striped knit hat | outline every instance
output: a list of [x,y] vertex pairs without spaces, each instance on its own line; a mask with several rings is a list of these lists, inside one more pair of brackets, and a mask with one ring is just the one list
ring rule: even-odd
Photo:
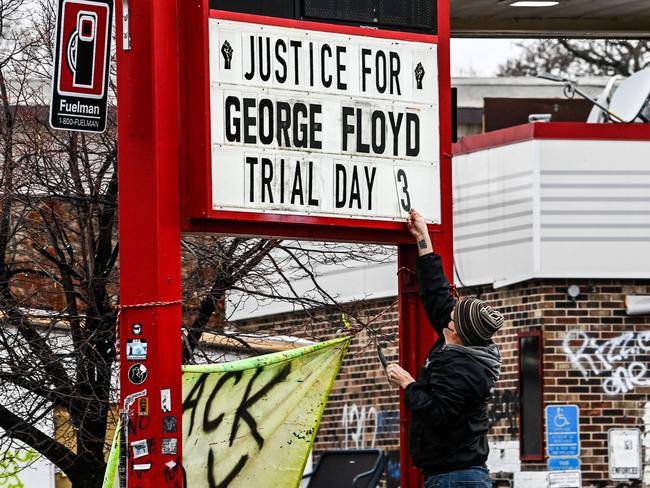
[[454,317],[454,321],[456,325],[456,332],[466,346],[472,346],[483,345],[487,343],[495,332],[499,330],[503,323],[504,319],[500,313],[479,299],[473,298],[463,298],[455,305]]

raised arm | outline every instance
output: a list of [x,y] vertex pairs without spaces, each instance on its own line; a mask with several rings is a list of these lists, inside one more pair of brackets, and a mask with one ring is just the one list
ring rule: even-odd
[[421,299],[430,322],[438,334],[442,334],[442,329],[449,323],[451,312],[455,303],[449,283],[444,274],[440,256],[434,253],[431,240],[423,217],[416,210],[411,209],[406,223],[418,246],[419,255],[416,267]]

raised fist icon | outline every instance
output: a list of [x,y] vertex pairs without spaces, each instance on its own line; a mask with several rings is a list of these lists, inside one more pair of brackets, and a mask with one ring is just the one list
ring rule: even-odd
[[224,58],[225,63],[225,67],[226,71],[231,69],[231,64],[233,52],[233,50],[231,46],[227,40],[225,40],[221,48],[221,52]]
[[422,89],[422,81],[424,77],[425,73],[425,71],[423,67],[421,62],[419,62],[416,67],[415,70],[415,74],[417,86],[417,89]]

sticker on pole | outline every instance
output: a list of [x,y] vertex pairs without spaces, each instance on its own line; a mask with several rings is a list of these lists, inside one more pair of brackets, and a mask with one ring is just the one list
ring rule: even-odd
[[107,101],[113,4],[112,0],[61,0],[59,4],[56,31],[55,59],[50,110],[50,125],[56,129],[95,132],[104,132],[106,124]]

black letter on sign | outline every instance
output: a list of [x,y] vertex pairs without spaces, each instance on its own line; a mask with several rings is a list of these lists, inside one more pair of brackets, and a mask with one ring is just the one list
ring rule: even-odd
[[376,88],[379,93],[384,93],[386,89],[387,85],[387,69],[386,56],[384,52],[380,50],[377,52],[375,61],[376,75],[375,77],[376,81]]
[[[264,51],[263,46],[263,39],[260,35],[259,40],[259,58],[260,76],[263,81],[268,81],[270,78],[271,67],[270,54],[270,37],[263,38],[266,40],[266,52]],[[266,58],[266,73],[264,67],[264,58]]]
[[401,95],[401,91],[399,83],[399,75],[401,68],[401,64],[399,54],[395,52],[391,51],[390,54],[390,72],[391,70],[390,92],[391,94],[395,93],[395,86],[398,95]]
[[325,53],[327,52],[330,59],[332,58],[332,52],[331,48],[328,44],[324,44],[321,48],[321,79],[323,86],[329,88],[332,83],[332,75],[326,76],[325,71]]
[[362,91],[365,92],[366,90],[366,74],[367,74],[371,73],[371,69],[366,66],[366,56],[370,54],[371,54],[371,50],[363,48],[361,51],[362,65]]
[[246,73],[244,75],[247,80],[251,80],[254,76],[255,72],[255,68],[254,53],[255,51],[254,36],[250,35],[250,52],[251,56],[250,63],[251,67],[250,68],[250,72]]
[[398,137],[403,117],[403,113],[398,113],[397,120],[395,120],[393,112],[389,112],[389,118],[392,131],[393,135],[393,155],[398,157],[399,145],[399,141]]
[[271,144],[273,141],[273,131],[272,122],[274,119],[274,115],[273,102],[270,100],[265,98],[260,100],[258,110],[258,123],[259,131],[258,136],[261,143],[267,145]]
[[307,136],[308,138],[307,124],[303,123],[298,123],[298,115],[301,114],[303,119],[308,117],[307,108],[305,104],[301,102],[296,102],[293,107],[293,139],[294,147],[307,148]]
[[364,169],[368,191],[368,210],[372,210],[372,196],[374,181],[376,173],[376,167],[372,167],[369,174],[369,167],[364,165]]
[[296,164],[292,189],[291,200],[291,204],[295,204],[296,195],[300,200],[300,205],[304,205],[303,189],[302,185],[301,172],[301,168],[300,161],[297,161]]
[[316,138],[317,132],[321,132],[322,128],[322,124],[315,121],[316,114],[322,114],[322,106],[319,104],[309,104],[309,120],[310,132],[309,136],[310,140],[310,148],[315,149],[322,149],[322,142]]
[[346,71],[346,66],[342,63],[341,59],[341,55],[346,52],[346,46],[336,46],[336,52],[337,74],[337,89],[342,90],[347,90],[347,84],[341,81],[342,73]]
[[[291,108],[289,103],[279,101],[277,104],[277,123],[276,135],[279,146],[291,147],[291,141],[289,135],[289,129],[291,125]],[[284,143],[283,145],[282,138],[284,134]]]
[[349,206],[351,209],[353,204],[353,200],[357,200],[357,208],[361,209],[362,205],[361,204],[361,200],[359,180],[358,170],[356,165],[353,165],[353,171],[351,181],[350,197]]
[[354,114],[354,108],[350,107],[343,106],[342,109],[342,151],[348,151],[348,141],[347,134],[354,134],[354,125],[350,125],[348,122],[348,118]]
[[408,191],[408,183],[405,171],[403,169],[399,169],[397,173],[397,181],[402,184],[402,191],[406,199],[405,201],[403,197],[400,201],[403,210],[408,212],[411,208],[411,204],[410,195]]
[[[337,163],[335,166],[335,204],[336,208],[340,208],[344,207],[347,199],[346,170],[345,166]],[[341,182],[340,176],[342,176],[342,185]]]
[[256,99],[252,98],[243,98],[243,109],[244,131],[244,143],[249,144],[256,144],[256,136],[250,133],[251,128],[256,125],[256,121],[254,115],[252,118],[249,114],[249,108],[255,108],[256,104]]
[[[276,58],[278,62],[282,67],[282,75],[280,75],[278,69],[275,70],[276,78],[280,83],[285,83],[287,76],[287,64],[284,56],[287,52],[287,48],[286,43],[281,39],[277,39],[275,46],[275,50]],[[283,55],[280,55],[280,46],[282,49]]]
[[373,151],[376,154],[383,154],[385,150],[386,140],[386,135],[385,131],[386,125],[386,121],[384,112],[380,110],[376,110],[372,112],[371,125],[371,135]]
[[[406,113],[406,137],[407,147],[406,152],[407,156],[418,156],[420,149],[419,150],[420,140],[420,123],[419,116],[414,113]],[[412,130],[414,133],[414,139],[412,142]]]
[[262,192],[261,190],[262,195],[261,200],[263,203],[267,203],[266,196],[267,189],[269,196],[268,203],[274,203],[273,196],[271,187],[271,183],[273,179],[273,164],[271,160],[267,158],[262,158],[262,173],[261,178]]
[[241,133],[240,128],[240,118],[231,116],[231,108],[234,108],[236,112],[240,112],[240,102],[238,98],[234,96],[227,96],[225,103],[225,111],[226,139],[230,142],[240,142]]
[[361,129],[363,124],[362,117],[362,109],[358,108],[356,110],[356,148],[357,152],[369,154],[370,150],[370,145],[367,143],[363,143],[362,138],[362,131]]
[[314,178],[313,161],[309,161],[308,164],[308,206],[319,206],[319,200],[314,198],[313,197]]
[[299,86],[299,73],[300,69],[298,52],[298,48],[302,46],[301,41],[291,40],[290,45],[294,51],[294,84]]
[[255,157],[247,156],[245,162],[245,163],[250,165],[250,171],[249,194],[249,202],[255,202],[254,196],[255,182],[255,165],[258,164],[258,159]]

